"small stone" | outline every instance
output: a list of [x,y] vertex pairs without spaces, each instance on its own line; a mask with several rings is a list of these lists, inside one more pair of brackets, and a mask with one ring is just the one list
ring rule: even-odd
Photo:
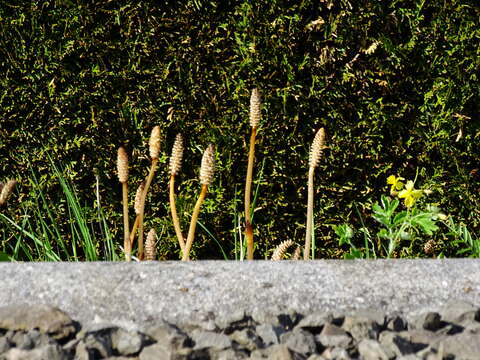
[[316,345],[314,336],[310,333],[300,329],[295,329],[294,331],[288,332],[281,335],[280,339],[281,343],[287,346],[291,350],[306,356],[316,352]]
[[461,325],[465,321],[480,321],[480,308],[477,307],[466,301],[455,300],[448,302],[440,312],[441,318],[443,321],[447,322]]
[[11,341],[16,345],[14,346],[20,349],[27,350],[33,349],[32,348],[34,347],[34,343],[30,337],[29,338],[28,333],[21,331],[17,331],[11,339]]
[[413,320],[412,320],[410,324],[412,329],[423,329],[432,331],[436,331],[440,329],[443,325],[441,321],[441,317],[439,313],[435,312],[428,312],[422,314],[418,316]]
[[259,308],[252,312],[252,318],[255,323],[260,324],[270,324],[276,326],[280,326],[284,328],[284,330],[290,330],[301,320],[301,316],[294,312],[290,313],[278,314],[273,314],[269,312]]
[[157,342],[156,345],[157,347],[161,347],[167,352],[174,352],[174,351],[189,345],[189,340],[185,333],[176,327],[165,322],[157,326],[151,328],[145,331],[145,334],[150,338]]
[[359,316],[353,315],[349,316],[346,316],[342,325],[342,327],[345,331],[349,332],[354,339],[358,342],[364,339],[378,339],[378,335],[381,329],[378,323],[370,318],[362,315]]
[[57,340],[67,338],[74,334],[76,330],[75,322],[65,313],[59,309],[55,307],[44,305],[30,305],[22,304],[20,305],[11,305],[0,307],[0,328],[17,331],[21,330],[26,331],[37,329],[41,332],[48,334]]
[[57,345],[50,344],[45,346],[40,347],[30,350],[26,350],[17,348],[13,348],[9,350],[5,353],[1,355],[1,360],[61,360],[68,359],[67,354],[65,354],[61,347]]
[[35,347],[39,347],[44,346],[55,343],[55,341],[46,334],[41,333],[37,330],[32,330],[27,333],[27,334],[30,339],[33,343],[34,348]]
[[235,342],[239,344],[250,351],[254,350],[262,345],[262,341],[252,330],[248,329],[244,329],[242,330],[238,330],[229,335],[230,339]]
[[267,359],[272,360],[294,360],[294,358],[288,347],[286,345],[278,344],[277,345],[273,345],[267,349],[268,353],[268,355]]
[[161,344],[154,344],[143,348],[139,355],[139,360],[157,360],[161,358],[163,360],[176,360],[178,353],[174,351],[171,347],[166,347]]
[[332,322],[334,318],[332,313],[315,312],[309,314],[300,321],[296,326],[296,328],[301,328],[306,330],[310,332],[315,335],[321,332],[322,328],[327,324]]
[[310,356],[306,359],[309,360],[325,360],[327,359],[322,356],[317,354],[314,354]]
[[401,316],[397,314],[387,318],[386,323],[386,328],[387,330],[396,331],[400,331],[407,330],[407,321]]
[[268,348],[266,349],[257,349],[250,353],[250,357],[249,360],[260,360],[267,359],[268,357]]
[[211,355],[211,359],[214,360],[236,360],[249,359],[249,357],[247,353],[242,351],[236,351],[232,349],[228,349],[218,352],[214,351],[213,355],[212,353]]
[[351,360],[351,358],[346,349],[337,347],[333,347],[335,348],[328,348],[323,351],[322,356],[323,357],[327,360]]
[[417,352],[425,348],[429,345],[439,341],[446,336],[444,335],[427,330],[421,329],[412,329],[414,330],[402,331],[397,335],[405,339],[412,344],[415,352]]
[[347,347],[352,342],[352,338],[346,331],[341,328],[331,324],[327,323],[323,328],[322,332],[314,338],[325,347]]
[[137,354],[141,350],[143,341],[142,337],[139,333],[127,331],[123,329],[119,328],[111,333],[111,340],[112,348],[122,355],[132,355]]
[[450,355],[455,356],[455,359],[470,360],[478,360],[480,355],[480,335],[471,333],[461,333],[452,336],[448,336],[443,339],[439,343],[439,347],[442,346],[445,355]]
[[7,337],[1,337],[0,340],[0,354],[1,354],[9,350],[13,345]]
[[369,339],[362,339],[358,345],[358,351],[360,355],[363,360],[389,360],[389,356],[385,352],[382,347],[377,341]]
[[273,344],[277,344],[279,343],[279,339],[282,334],[286,332],[285,331],[282,327],[271,325],[273,324],[260,324],[262,325],[257,325],[255,329],[256,334],[261,338],[265,346],[269,346]]
[[198,331],[193,333],[192,338],[195,344],[194,346],[194,350],[204,349],[208,348],[212,348],[218,350],[226,349],[232,345],[232,343],[230,339],[227,335],[213,332],[205,331]]
[[431,312],[427,313],[424,319],[423,328],[427,330],[434,331],[435,331],[441,328],[442,324],[441,323],[441,319],[440,314],[439,314],[435,312]]
[[220,329],[224,330],[227,334],[239,329],[243,329],[251,324],[252,320],[250,317],[246,316],[244,309],[237,309],[226,315],[215,319],[216,326]]
[[85,336],[77,345],[76,350],[78,352],[91,354],[92,353],[105,358],[113,355],[113,352],[111,343],[110,332],[105,331],[101,331],[96,333],[91,333]]
[[379,336],[379,341],[382,347],[389,357],[389,358],[393,358],[396,356],[401,356],[411,354],[415,352],[415,348],[413,346],[409,341],[395,333],[390,331],[382,331]]

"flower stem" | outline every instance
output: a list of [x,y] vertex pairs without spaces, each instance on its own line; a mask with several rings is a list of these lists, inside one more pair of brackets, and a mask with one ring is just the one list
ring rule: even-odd
[[128,187],[127,182],[123,182],[122,185],[123,208],[124,230],[124,249],[125,257],[126,261],[131,261],[131,251],[129,231],[128,207]]
[[146,182],[144,192],[143,190],[140,206],[139,221],[138,232],[139,230],[138,241],[138,258],[142,261],[144,254],[143,234],[144,218],[144,208],[145,204],[146,196],[154,175],[158,161],[158,158],[153,158],[152,161],[151,166],[148,177]]
[[250,212],[251,204],[251,187],[253,174],[254,156],[255,151],[256,131],[256,127],[252,127],[250,141],[248,160],[246,181],[245,190],[245,224],[246,222],[245,231],[245,235],[247,242],[247,260],[253,260],[254,248],[254,242],[253,229],[251,223],[251,210]]
[[307,213],[306,234],[305,241],[304,256],[304,260],[310,260],[310,251],[312,235],[313,216],[314,194],[314,169],[315,169],[312,165],[309,169],[308,178],[308,192]]
[[182,261],[186,261],[190,260],[189,258],[189,254],[194,240],[196,225],[198,218],[199,212],[207,193],[208,185],[203,184],[201,190],[200,195],[196,203],[192,216],[190,224],[189,229],[187,240],[185,247],[185,251],[183,252]]
[[175,175],[170,175],[169,192],[169,196],[170,206],[172,218],[173,223],[177,238],[182,252],[182,257],[185,252],[185,241],[181,229],[179,219],[176,208],[175,195]]

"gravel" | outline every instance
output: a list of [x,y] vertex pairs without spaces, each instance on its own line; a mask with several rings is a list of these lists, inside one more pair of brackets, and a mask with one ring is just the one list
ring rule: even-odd
[[163,321],[138,331],[132,331],[110,324],[99,324],[83,326],[58,308],[45,305],[11,305],[0,308],[0,360],[27,359],[86,359],[137,359],[142,360],[167,359],[215,359],[241,359],[316,360],[341,359],[390,360],[394,359],[409,360],[421,359],[430,360],[451,359],[478,360],[480,356],[480,308],[464,301],[451,301],[439,312],[429,312],[416,316],[410,323],[400,314],[384,314],[376,310],[364,310],[347,313],[337,313],[317,311],[307,314],[296,313],[264,314],[263,319],[268,318],[268,322],[260,322],[250,314],[245,314],[240,318],[230,323],[211,317],[212,323],[192,323],[183,327]]
[[48,263],[0,264],[2,287],[0,294],[0,359],[226,359],[305,359],[314,360],[337,359],[399,359],[403,360],[480,359],[480,264],[478,260],[398,261],[232,262],[151,263],[129,264],[92,263],[82,264]]

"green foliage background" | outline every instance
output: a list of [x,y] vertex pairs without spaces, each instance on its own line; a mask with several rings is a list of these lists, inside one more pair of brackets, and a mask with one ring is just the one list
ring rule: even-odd
[[[66,0],[8,1],[0,4],[0,180],[16,177],[20,182],[15,199],[28,202],[30,165],[37,171],[52,203],[57,205],[58,222],[66,222],[65,205],[47,158],[47,153],[65,166],[65,174],[75,185],[86,208],[94,208],[95,170],[99,173],[102,204],[113,234],[122,244],[121,189],[116,177],[116,149],[123,143],[131,156],[131,198],[149,166],[147,143],[153,125],[160,125],[163,133],[163,158],[147,208],[147,224],[164,230],[160,248],[160,258],[176,259],[179,251],[168,215],[168,158],[176,132],[185,134],[187,147],[178,189],[184,232],[199,189],[198,174],[202,152],[210,141],[216,144],[218,167],[215,180],[200,218],[232,258],[235,209],[242,210],[249,130],[248,107],[251,88],[258,87],[263,93],[263,116],[256,150],[256,174],[263,160],[264,164],[254,221],[258,259],[269,255],[273,247],[287,238],[303,243],[306,206],[306,180],[309,147],[317,129],[326,127],[328,146],[316,175],[316,230],[318,257],[341,256],[331,224],[360,221],[354,209],[355,203],[367,218],[370,206],[386,191],[385,178],[392,173],[413,179],[418,170],[419,185],[433,189],[430,199],[478,234],[480,227],[479,137],[480,63],[480,8],[477,0],[417,1],[289,1],[271,0],[249,1],[148,1]],[[218,246],[199,228],[194,250],[197,258],[222,258]],[[19,220],[22,212],[12,201],[7,212]],[[10,237],[3,233],[4,246]]]

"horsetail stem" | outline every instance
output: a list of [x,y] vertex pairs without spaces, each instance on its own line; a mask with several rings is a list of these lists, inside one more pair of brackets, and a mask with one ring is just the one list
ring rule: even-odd
[[126,261],[131,261],[131,246],[129,232],[128,195],[128,156],[124,147],[122,146],[118,149],[117,160],[117,168],[118,176],[119,180],[122,185],[122,197],[123,209],[124,231],[124,249],[125,257]]
[[133,247],[133,243],[135,235],[136,232],[139,224],[139,216],[141,209],[141,199],[145,186],[145,181],[142,181],[140,185],[138,187],[136,191],[134,206],[134,208],[136,216],[134,224],[132,230],[130,234],[130,242],[131,250]]
[[143,235],[144,219],[144,213],[146,196],[148,192],[151,183],[156,170],[160,149],[160,126],[155,126],[152,130],[149,142],[149,149],[151,160],[151,165],[148,177],[147,178],[144,191],[143,191],[140,203],[139,223],[138,228],[139,233],[138,238],[138,258],[143,261],[144,253]]
[[321,128],[316,134],[312,144],[309,159],[308,187],[307,217],[306,232],[304,254],[304,260],[310,259],[310,252],[313,221],[314,190],[314,172],[316,167],[318,166],[322,151],[324,147],[325,139],[325,133],[324,128]]
[[0,189],[0,206],[1,206],[5,205],[17,182],[16,180],[10,180],[5,184],[0,184],[2,185]]
[[183,253],[182,260],[185,261],[189,260],[189,254],[194,240],[195,232],[196,225],[201,206],[205,198],[207,193],[208,187],[212,182],[215,169],[214,146],[210,144],[203,154],[200,172],[200,182],[202,186],[200,194],[195,206],[192,216],[190,224],[189,229],[187,240],[185,247],[185,251]]
[[176,208],[175,193],[175,177],[180,170],[183,156],[183,139],[181,134],[177,134],[173,147],[169,165],[170,169],[169,196],[170,207],[171,211],[172,219],[176,235],[183,255],[185,251],[185,240],[183,236]]
[[261,116],[261,103],[259,91],[256,88],[252,90],[250,101],[250,120],[251,132],[246,179],[245,188],[245,235],[247,242],[247,260],[253,260],[254,254],[254,243],[253,228],[251,222],[251,188],[253,173],[255,147],[255,143],[257,130]]

